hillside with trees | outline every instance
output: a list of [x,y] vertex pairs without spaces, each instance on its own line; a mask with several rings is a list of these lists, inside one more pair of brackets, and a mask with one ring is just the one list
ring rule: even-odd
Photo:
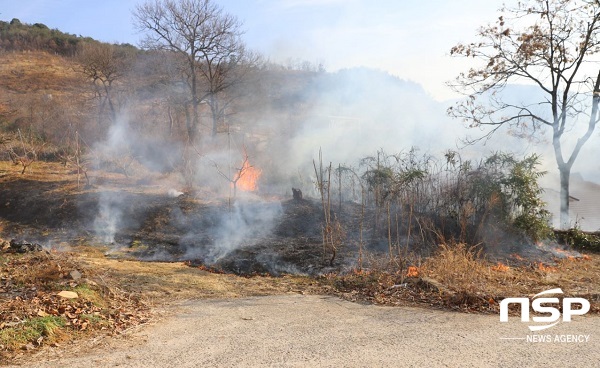
[[91,41],[91,39],[65,33],[55,29],[51,29],[42,23],[26,24],[15,18],[9,22],[5,21],[0,21],[0,46],[3,50],[12,51],[31,51],[36,50],[45,51],[65,56],[74,56],[76,52],[78,44],[82,41]]

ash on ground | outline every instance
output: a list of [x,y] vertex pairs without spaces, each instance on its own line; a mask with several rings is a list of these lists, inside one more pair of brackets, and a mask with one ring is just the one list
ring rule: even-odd
[[[363,207],[355,202],[332,203],[330,217],[340,223],[343,229],[344,240],[331,263],[332,251],[323,247],[323,207],[319,200],[300,198],[284,200],[254,196],[208,201],[191,193],[174,196],[168,193],[108,190],[86,190],[64,197],[52,195],[60,183],[43,183],[20,179],[0,189],[0,198],[5,198],[6,206],[0,209],[0,215],[5,221],[5,233],[26,236],[29,241],[46,246],[53,241],[75,244],[96,239],[97,243],[111,246],[110,257],[128,257],[149,261],[184,261],[220,271],[246,275],[257,274],[277,275],[286,273],[315,275],[352,269],[356,267],[361,243],[364,258],[370,254],[373,258],[386,259],[392,247],[395,254],[401,257],[411,253],[424,258],[434,253],[439,243],[437,230],[429,233],[423,231],[425,220],[430,220],[430,227],[444,232],[443,236],[448,239],[461,231],[447,225],[449,221],[438,219],[433,215],[393,209],[396,213],[412,215],[413,219],[386,218],[386,208]],[[479,244],[484,256],[490,260],[511,264],[551,263],[553,259],[577,254],[554,243],[537,244],[522,236],[508,233],[506,229],[488,224],[483,242],[472,240],[469,244]],[[98,232],[98,213],[105,217],[118,216],[110,233]],[[101,200],[109,198],[108,205],[102,207]],[[32,197],[29,192],[40,192],[38,196]]]

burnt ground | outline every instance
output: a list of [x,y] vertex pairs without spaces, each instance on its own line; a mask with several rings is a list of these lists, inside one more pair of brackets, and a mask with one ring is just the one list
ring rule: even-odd
[[[331,262],[332,252],[323,248],[322,233],[323,210],[320,201],[307,199],[277,198],[255,195],[242,195],[233,202],[225,198],[211,199],[211,195],[202,192],[188,193],[175,197],[169,194],[170,187],[159,180],[142,180],[104,172],[90,173],[96,179],[92,187],[78,187],[73,173],[57,164],[39,163],[38,171],[28,175],[16,175],[11,171],[0,178],[0,215],[3,227],[2,234],[7,239],[15,238],[39,243],[47,247],[59,247],[61,243],[109,245],[112,249],[109,256],[150,261],[186,261],[195,266],[203,266],[213,270],[246,275],[255,274],[279,275],[285,273],[316,275],[351,268],[356,265],[360,217],[360,205],[345,202],[341,211],[333,205],[332,216],[344,225],[344,244],[337,250],[335,260]],[[387,251],[387,240],[365,242],[366,251]],[[363,235],[365,239],[374,239],[366,229]]]
[[[0,254],[0,295],[11,300],[0,303],[14,314],[1,313],[8,323],[38,316],[40,308],[52,316],[63,317],[72,324],[64,328],[70,331],[76,326],[70,310],[51,307],[57,302],[56,292],[63,288],[86,287],[118,304],[138,298],[152,304],[168,303],[174,299],[219,298],[285,293],[305,293],[334,294],[348,300],[395,306],[415,305],[468,312],[497,314],[499,300],[517,295],[528,295],[554,288],[562,288],[566,295],[583,297],[591,301],[591,313],[600,313],[600,256],[592,254],[568,260],[553,244],[538,246],[522,239],[509,237],[493,224],[489,224],[487,234],[491,240],[482,260],[459,247],[419,249],[409,242],[392,267],[388,268],[388,236],[403,242],[403,228],[389,234],[382,225],[376,232],[373,225],[379,214],[367,211],[364,222],[364,268],[356,270],[362,207],[346,202],[340,211],[335,204],[331,215],[343,224],[345,239],[331,266],[329,250],[324,252],[322,242],[322,209],[319,201],[269,197],[247,196],[231,203],[223,199],[212,199],[209,192],[188,193],[175,197],[169,195],[170,182],[159,177],[149,181],[104,172],[90,173],[95,178],[93,187],[78,186],[74,172],[57,164],[37,163],[27,175],[18,174],[17,168],[0,163],[0,237],[42,244],[45,255]],[[56,263],[58,271],[47,284],[39,284],[39,273],[45,275],[50,261]],[[75,286],[70,276],[71,269],[76,269],[93,282]],[[108,309],[106,319],[114,329],[123,326]],[[408,265],[418,266],[416,276],[407,274]],[[100,317],[97,328],[104,329],[106,321]],[[70,304],[73,310],[88,310],[77,304]],[[30,282],[16,280],[23,272]],[[55,250],[70,250],[68,257]],[[290,276],[286,273],[309,275],[313,277]],[[409,254],[420,250],[421,258]],[[130,311],[121,314],[129,320]],[[79,263],[69,263],[72,256]],[[124,299],[113,298],[122,294]]]
[[[8,239],[13,238],[39,243],[47,247],[60,247],[60,243],[110,245],[110,256],[151,261],[187,261],[191,264],[239,274],[275,274],[288,273],[313,274],[338,270],[353,264],[356,251],[350,246],[340,249],[332,266],[330,262],[331,255],[323,251],[321,227],[322,209],[320,202],[309,200],[277,199],[253,196],[230,202],[226,199],[212,200],[200,199],[201,195],[188,193],[175,197],[169,195],[167,186],[139,184],[136,180],[115,175],[89,188],[77,187],[72,175],[57,165],[48,165],[44,177],[4,175],[0,189],[0,214],[3,236]],[[357,221],[354,211],[356,206],[348,205],[349,210],[334,215],[349,225]],[[348,239],[355,238],[357,234],[349,232]]]
[[[205,192],[187,193],[177,196],[169,195],[169,187],[158,180],[143,180],[102,172],[90,174],[102,179],[89,188],[77,186],[74,174],[60,165],[40,163],[39,174],[21,175],[6,173],[0,179],[0,213],[3,237],[37,242],[47,247],[59,247],[61,243],[110,245],[108,256],[149,261],[182,261],[216,271],[245,275],[260,274],[280,275],[285,273],[315,275],[354,269],[357,264],[359,238],[363,238],[364,254],[388,254],[388,237],[403,245],[394,250],[428,257],[434,249],[425,249],[410,242],[405,244],[405,229],[398,228],[398,233],[388,233],[383,215],[368,210],[361,221],[361,206],[351,202],[331,206],[332,218],[340,221],[343,229],[343,244],[337,249],[335,259],[331,263],[332,251],[323,247],[322,234],[323,210],[320,201],[308,199],[277,198],[243,194],[235,200],[211,199]],[[527,239],[507,236],[506,232],[490,224],[487,228],[488,246],[482,249],[489,260],[516,266],[542,262],[552,265],[555,257],[565,257],[553,250],[556,246],[537,246]],[[435,239],[429,239],[430,244],[436,244]]]
[[[182,196],[167,208],[159,208],[145,222],[141,229],[136,232],[127,253],[135,258],[150,260],[182,260],[194,265],[204,265],[215,270],[245,275],[254,274],[265,274],[278,275],[285,273],[314,275],[340,270],[355,265],[357,251],[355,242],[349,241],[339,249],[332,265],[330,251],[324,250],[322,238],[322,208],[320,202],[304,199],[300,200],[288,199],[280,200],[240,199],[230,207],[227,203],[200,204]],[[356,229],[355,205],[347,205],[348,209],[334,215],[351,228]],[[347,239],[358,238],[357,232],[347,231]]]
[[[112,257],[131,258],[148,261],[187,261],[193,265],[202,265],[218,271],[240,274],[315,274],[336,270],[354,263],[355,248],[347,246],[339,251],[333,266],[329,264],[330,254],[323,251],[321,228],[322,211],[320,203],[308,200],[278,200],[239,202],[230,206],[226,201],[205,202],[188,195],[172,198],[166,194],[155,194],[105,191],[93,189],[57,196],[54,192],[68,184],[63,182],[42,183],[28,180],[17,180],[0,188],[0,217],[4,219],[4,233],[6,238],[17,238],[51,246],[63,243],[78,243],[89,242],[112,247],[108,254]],[[101,196],[111,195],[110,206],[121,213],[112,239],[104,239],[104,232],[96,226],[101,208]],[[264,219],[259,217],[266,212]]]

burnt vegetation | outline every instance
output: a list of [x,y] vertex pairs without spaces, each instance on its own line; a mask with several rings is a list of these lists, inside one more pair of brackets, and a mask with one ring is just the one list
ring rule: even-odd
[[[15,61],[21,58],[44,56],[38,52],[53,52],[62,56],[48,56],[48,71],[45,75],[25,76],[32,72],[15,66],[9,73],[46,87],[32,91],[30,85],[7,84],[8,96],[2,103],[3,154],[25,174],[35,161],[59,162],[77,174],[77,188],[102,187],[101,170],[149,185],[156,176],[176,174],[182,177],[188,194],[216,188],[193,182],[198,174],[197,162],[204,160],[215,169],[211,175],[227,179],[219,183],[230,187],[225,213],[233,211],[237,187],[250,160],[258,164],[265,179],[253,178],[264,187],[281,194],[288,193],[276,162],[261,156],[261,152],[287,141],[304,129],[302,121],[317,122],[309,113],[324,88],[335,107],[362,102],[363,94],[349,94],[347,88],[335,89],[336,81],[351,76],[357,83],[366,78],[394,79],[383,74],[364,70],[327,73],[320,65],[299,62],[282,65],[265,62],[246,50],[237,32],[241,23],[207,1],[200,9],[211,16],[214,27],[228,34],[226,51],[190,38],[164,38],[159,31],[173,26],[169,17],[188,13],[193,2],[178,7],[170,3],[141,6],[136,13],[139,28],[150,31],[143,50],[130,45],[111,45],[14,20],[1,23],[4,58]],[[409,257],[433,255],[439,243],[467,243],[500,260],[518,248],[553,238],[539,188],[538,156],[520,158],[501,152],[480,160],[463,159],[458,152],[448,151],[440,158],[410,150],[396,154],[381,151],[352,163],[315,163],[312,184],[300,175],[294,180],[306,196],[283,206],[282,219],[273,219],[276,234],[303,239],[303,243],[321,243],[322,263],[304,264],[300,257],[292,263],[303,272],[318,273],[320,269],[361,266],[370,252],[379,252],[403,269],[413,262]],[[180,237],[189,238],[189,223],[207,228],[207,221],[184,218],[193,212],[189,201],[200,197],[185,195],[177,200],[186,206],[176,207],[148,198],[140,209],[118,210],[135,224],[161,221],[143,218],[147,207],[158,218],[174,211],[183,216],[162,220],[179,231]],[[121,228],[131,230],[120,236],[123,243],[143,244],[145,236],[162,249],[159,237],[136,234],[123,218]],[[114,148],[102,146],[106,136],[121,128],[126,130],[120,139],[139,141]],[[167,254],[185,256],[194,241],[168,240]],[[88,215],[104,207],[85,203],[90,194],[75,195],[80,214]],[[228,161],[209,153],[218,146],[227,146]],[[210,220],[206,236],[194,237],[197,244],[211,242]],[[280,119],[279,125],[262,125],[268,112],[269,119]],[[54,218],[51,222],[67,227],[71,219]],[[126,110],[128,123],[120,125],[119,120]],[[55,49],[55,45],[69,44],[69,49]],[[68,66],[62,70],[53,64],[63,62]],[[151,246],[146,255],[158,253]],[[160,223],[151,230],[161,233]],[[57,87],[67,81],[68,88]],[[218,229],[220,220],[211,224]],[[242,242],[252,245],[255,239]],[[210,35],[211,27],[202,31]]]
[[[540,156],[497,152],[474,159],[453,150],[432,154],[407,145],[392,152],[381,150],[359,151],[361,140],[388,134],[387,118],[420,119],[419,114],[388,103],[390,91],[407,105],[415,104],[423,111],[436,108],[433,103],[417,103],[425,94],[418,86],[378,71],[357,69],[328,73],[320,63],[291,61],[287,64],[271,63],[246,49],[242,41],[241,23],[210,1],[154,1],[136,8],[137,26],[148,33],[143,50],[128,44],[112,45],[15,20],[0,23],[1,94],[0,101],[0,229],[4,238],[25,238],[48,249],[55,244],[90,244],[106,251],[106,258],[186,263],[191,268],[249,276],[309,275],[327,290],[351,299],[390,304],[423,303],[440,307],[488,312],[497,310],[498,302],[510,293],[526,294],[539,285],[571,287],[567,293],[587,296],[597,312],[600,281],[588,277],[579,265],[590,261],[589,269],[598,270],[598,260],[575,251],[598,251],[598,236],[575,229],[555,232],[550,225],[550,216],[542,199]],[[92,324],[70,316],[79,308],[105,324],[127,326],[128,313],[93,306],[92,300],[69,303],[48,293],[70,285],[70,278],[62,270],[43,286],[43,295],[28,294],[14,285],[19,282],[15,275],[2,276],[0,287],[58,310],[51,322],[72,323],[79,329]],[[14,265],[30,262],[34,269],[47,258],[53,265],[68,261],[48,253],[19,260],[1,258],[0,263]],[[460,117],[477,112],[477,126],[489,112],[472,108],[473,100],[452,110]],[[204,14],[205,23],[193,24],[203,37],[175,33],[187,29],[177,22],[200,21],[191,10]],[[82,285],[97,294],[111,294],[110,288],[94,283]],[[505,80],[495,80],[478,92],[476,98]],[[512,33],[488,34],[483,35],[502,41]],[[358,137],[344,141],[335,134],[344,131]],[[453,52],[471,54],[472,46],[459,46]],[[317,139],[331,144],[322,150],[312,146]],[[562,279],[550,275],[558,269],[565,271]],[[486,69],[471,76],[486,79]],[[49,332],[36,336],[54,341]],[[490,71],[499,69],[496,57]],[[546,124],[563,126],[558,120]],[[19,239],[13,244],[30,244]]]

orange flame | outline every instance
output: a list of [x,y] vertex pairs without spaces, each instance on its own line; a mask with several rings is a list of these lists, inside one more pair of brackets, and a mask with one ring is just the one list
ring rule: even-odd
[[577,257],[574,256],[570,253],[569,252],[559,248],[554,248],[553,251],[558,254],[565,256],[563,257],[569,260],[573,260]]
[[237,183],[237,188],[243,191],[256,191],[258,188],[258,181],[261,174],[261,170],[255,167],[250,165],[249,161],[246,160],[243,166],[236,175],[235,180]]
[[510,267],[506,265],[499,262],[498,261],[497,265],[493,266],[491,266],[491,270],[502,272],[507,272],[510,268]]
[[356,268],[352,270],[352,273],[355,275],[370,275],[371,273],[371,271],[370,270],[366,270],[361,268]]
[[419,273],[419,269],[417,267],[413,266],[409,266],[407,272],[406,276],[409,277],[418,277]]
[[555,272],[558,270],[554,267],[552,267],[544,265],[542,262],[539,262],[538,264],[538,268],[540,271],[547,272]]

